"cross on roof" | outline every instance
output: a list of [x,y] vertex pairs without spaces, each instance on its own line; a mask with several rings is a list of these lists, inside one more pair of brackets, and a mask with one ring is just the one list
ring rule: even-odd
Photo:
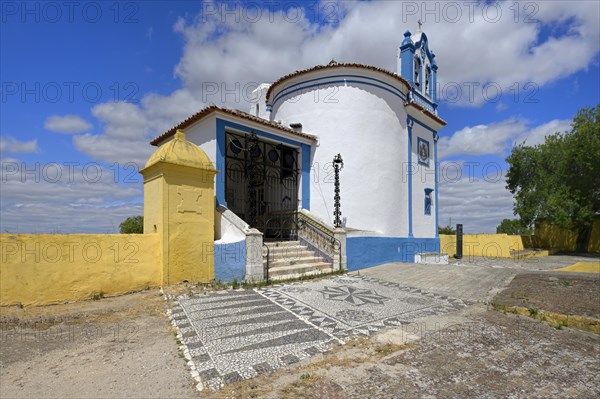
[[423,22],[420,18],[417,23],[418,23],[418,30],[421,31],[422,29],[421,30],[423,23]]

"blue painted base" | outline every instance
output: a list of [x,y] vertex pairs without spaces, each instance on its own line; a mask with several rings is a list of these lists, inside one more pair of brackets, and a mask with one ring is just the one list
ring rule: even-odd
[[439,238],[386,237],[349,237],[346,242],[346,250],[348,270],[352,271],[391,262],[414,262],[415,254],[423,252],[439,252],[440,246],[440,242]]
[[223,244],[215,244],[214,249],[214,257],[215,279],[219,281],[228,282],[232,282],[235,278],[239,283],[244,280],[246,272],[246,249],[245,240],[239,242]]

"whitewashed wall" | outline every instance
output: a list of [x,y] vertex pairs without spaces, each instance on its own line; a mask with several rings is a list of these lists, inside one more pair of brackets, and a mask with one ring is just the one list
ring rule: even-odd
[[[319,146],[314,150],[312,163],[311,200],[311,210],[325,220],[333,221],[334,190],[332,160],[337,153],[341,153],[345,164],[341,174],[341,191],[342,217],[348,218],[346,225],[353,228],[376,231],[388,236],[408,236],[407,210],[408,196],[407,182],[402,169],[408,158],[406,118],[402,100],[382,89],[362,84],[342,82],[303,90],[301,95],[294,94],[275,104],[271,113],[271,121],[281,120],[284,125],[299,122],[303,124],[303,130],[319,137]],[[323,78],[328,73],[339,75],[340,70],[330,70],[316,75]],[[370,71],[361,70],[362,74],[369,75]],[[382,79],[381,74],[370,75]],[[312,73],[307,79],[315,79]]]
[[[413,225],[413,236],[417,238],[423,238],[434,237],[436,228],[435,223],[435,210],[437,206],[435,199],[435,191],[432,192],[432,204],[431,215],[425,215],[424,210],[425,188],[435,189],[434,146],[433,133],[419,125],[415,122],[412,130],[413,138],[412,148],[413,154],[413,161],[415,169],[413,177],[412,189]],[[418,163],[419,150],[417,146],[419,137],[429,142],[429,149],[430,153],[429,162],[429,168]]]

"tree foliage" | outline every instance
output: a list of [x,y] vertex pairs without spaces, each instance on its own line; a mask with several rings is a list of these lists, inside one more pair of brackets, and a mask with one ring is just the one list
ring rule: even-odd
[[507,160],[509,167],[507,175],[507,187],[515,196],[514,212],[526,226],[531,226],[537,221],[543,220],[564,228],[576,228],[580,235],[589,235],[595,215],[600,213],[600,104],[593,108],[582,108],[574,118],[571,132],[558,133],[548,136],[543,144],[530,147],[523,143],[515,147]]
[[532,231],[526,227],[519,219],[504,219],[496,229],[496,233],[500,234],[519,235],[530,235]]
[[133,216],[127,218],[119,225],[120,233],[123,234],[143,234],[143,216]]
[[456,230],[450,225],[446,225],[448,226],[438,226],[438,234],[441,234],[452,235],[456,234]]

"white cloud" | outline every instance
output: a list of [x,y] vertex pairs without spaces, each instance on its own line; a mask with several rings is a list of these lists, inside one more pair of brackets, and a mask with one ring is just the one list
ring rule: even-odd
[[[91,113],[105,125],[102,134],[90,134],[74,137],[75,147],[96,159],[111,162],[143,162],[152,151],[148,141],[209,103],[246,110],[249,94],[256,85],[278,79],[282,75],[304,68],[327,63],[333,58],[340,62],[361,62],[396,71],[396,52],[406,28],[415,31],[419,16],[425,21],[424,29],[437,56],[440,82],[477,83],[479,88],[486,83],[496,82],[505,94],[515,82],[522,88],[529,81],[539,86],[586,68],[599,50],[598,21],[593,16],[600,6],[589,2],[540,2],[535,17],[541,21],[537,24],[523,22],[525,12],[516,23],[511,7],[513,2],[500,2],[503,17],[498,22],[491,22],[491,12],[483,2],[472,9],[459,2],[462,14],[458,21],[451,21],[443,2],[436,2],[439,21],[434,23],[435,14],[419,15],[425,8],[425,2],[325,2],[297,13],[293,10],[270,12],[268,7],[260,10],[260,18],[256,18],[256,3],[247,11],[236,2],[237,9],[217,3],[207,3],[202,10],[213,10],[189,20],[179,18],[173,29],[182,35],[185,42],[182,56],[174,70],[175,76],[182,80],[184,86],[169,95],[146,94],[139,105],[120,103],[108,103],[95,106]],[[470,127],[456,136],[456,145],[445,144],[449,155],[472,149],[475,154],[500,153],[511,146],[524,122],[516,121]],[[542,27],[554,24],[570,24],[565,35],[545,39],[541,37]],[[471,97],[464,89],[457,103],[462,105],[479,104],[483,101],[481,90],[476,89]],[[417,6],[417,13],[406,13],[405,4]],[[468,137],[487,139],[485,143],[473,144]],[[308,19],[309,14],[316,15],[321,25]]]
[[[533,15],[540,23],[526,23],[525,18],[532,15],[529,8],[516,16],[512,8],[513,2],[498,2],[502,11],[502,17],[496,21],[489,4],[482,2],[471,7],[457,2],[462,16],[454,22],[444,2],[428,4],[424,2],[359,2],[344,5],[339,24],[320,26],[303,18],[290,18],[290,13],[270,13],[265,9],[257,21],[245,18],[243,9],[238,9],[239,17],[237,23],[235,15],[212,13],[189,23],[180,18],[174,29],[182,34],[186,41],[183,56],[174,71],[196,95],[207,94],[206,84],[217,83],[231,89],[237,81],[242,85],[275,80],[280,76],[298,69],[326,63],[333,58],[339,61],[367,63],[396,71],[396,52],[405,29],[416,30],[416,20],[421,17],[432,48],[436,52],[439,68],[439,81],[443,86],[451,82],[459,84],[462,90],[457,103],[464,105],[485,102],[481,87],[489,83],[497,84],[503,93],[509,93],[515,82],[522,89],[529,81],[538,87],[588,67],[599,51],[598,3],[588,2],[546,2],[530,3],[539,8]],[[559,36],[542,37],[544,26],[566,25],[566,33]],[[231,103],[235,101],[231,98],[224,98],[222,89],[217,95],[211,95],[209,101]],[[464,84],[471,82],[477,85],[471,99]],[[406,6],[417,6],[418,13],[408,14]],[[436,7],[439,11],[422,15],[419,13]],[[493,90],[486,93],[489,97],[493,96]]]
[[524,141],[526,145],[532,146],[536,145],[541,144],[545,141],[546,136],[551,135],[558,132],[562,133],[571,130],[571,120],[552,120],[529,131],[524,134],[516,140],[517,145],[518,144]]
[[546,136],[558,132],[570,131],[571,120],[553,120],[531,129],[528,122],[521,119],[511,118],[500,122],[478,125],[471,127],[467,126],[448,137],[441,137],[439,143],[440,159],[460,154],[466,154],[474,156],[483,155],[495,155],[503,157],[507,155],[512,147],[523,142],[531,146],[543,143]]
[[77,149],[89,155],[95,159],[111,163],[115,162],[122,163],[135,162],[141,169],[152,152],[154,148],[149,145],[149,128],[151,121],[146,113],[134,104],[119,102],[99,104],[92,109],[92,114],[102,123],[104,130],[102,134],[88,134],[73,136],[73,143]]
[[[396,52],[405,29],[416,30],[416,20],[421,18],[438,62],[440,84],[455,82],[464,88],[464,83],[475,82],[480,86],[493,81],[507,94],[516,82],[521,88],[530,81],[539,87],[587,68],[598,54],[600,43],[599,3],[584,1],[523,3],[519,17],[515,18],[512,1],[499,2],[504,14],[499,21],[492,23],[484,11],[489,2],[481,2],[474,6],[472,19],[465,3],[457,2],[463,15],[453,23],[444,12],[445,2],[339,2],[321,1],[319,21],[329,20],[329,24],[321,25],[306,18],[296,19],[291,11],[270,13],[264,8],[258,21],[250,21],[241,10],[239,22],[231,15],[212,14],[178,21],[174,28],[184,39],[183,55],[174,69],[175,77],[181,79],[183,86],[169,95],[147,94],[138,105],[123,103],[105,103],[92,108],[92,115],[102,123],[101,133],[73,136],[74,147],[95,159],[110,162],[134,162],[142,166],[153,150],[148,141],[209,103],[246,110],[247,93],[257,84],[276,80],[281,76],[299,69],[327,63],[333,58],[340,62],[360,62],[396,71]],[[93,194],[99,199],[97,204],[77,202],[76,198],[94,198],[86,190],[94,190],[83,183],[74,187],[46,188],[40,192],[37,186],[14,186],[15,197],[2,205],[3,224],[26,220],[35,227],[36,220],[48,227],[50,215],[65,226],[64,232],[78,228],[103,231],[119,221],[105,221],[110,214],[120,218],[142,213],[139,205],[126,204],[137,197],[108,182],[105,190]],[[462,220],[467,232],[488,231],[506,217],[511,217],[512,198],[502,182],[490,183],[479,178],[452,183],[446,182],[440,187],[441,225],[451,215],[454,223]],[[452,137],[440,139],[440,155],[506,155],[513,144],[526,139],[528,144],[540,143],[546,134],[565,129],[569,121],[555,120],[532,128],[526,120],[512,118],[504,121],[460,129]],[[478,88],[471,99],[463,90],[457,105],[477,105],[486,100]],[[427,7],[441,7],[434,15],[407,14],[406,4],[415,5],[420,12]],[[540,23],[524,23],[526,3],[538,7],[534,16]],[[72,133],[82,133],[88,121],[80,122],[57,130]],[[49,205],[28,201],[51,196],[41,192],[52,192],[59,201]],[[543,27],[561,26],[560,33],[545,37]],[[19,142],[31,151],[39,151],[35,141]],[[1,148],[19,148],[16,144],[3,139]],[[120,196],[123,205],[114,205],[110,199]],[[65,192],[73,196],[65,199]]]
[[452,176],[447,179],[440,179],[439,192],[439,224],[445,226],[451,222],[454,227],[458,222],[463,224],[465,233],[473,234],[478,233],[495,233],[495,229],[504,218],[513,219],[517,217],[512,213],[513,202],[513,195],[505,188],[506,184],[504,175],[500,176],[493,173],[485,179],[477,178],[465,171],[458,175],[452,169]]
[[80,133],[91,129],[92,125],[79,116],[70,114],[62,116],[58,115],[53,115],[47,118],[44,124],[44,128],[51,131],[61,133]]
[[90,232],[117,233],[119,225],[126,217],[143,214],[142,198],[142,176],[134,174],[130,176],[130,171],[126,171],[131,183],[118,183],[114,180],[124,181],[123,176],[116,176],[116,169],[104,168],[97,164],[91,163],[74,167],[62,163],[28,164],[15,159],[2,159],[2,189],[0,193],[0,232],[37,232],[86,233]]
[[503,155],[512,144],[513,139],[523,134],[526,130],[526,122],[512,118],[504,121],[487,125],[479,125],[471,127],[466,127],[456,132],[450,137],[441,137],[438,144],[441,158],[459,154],[479,155],[490,154]]
[[0,137],[0,153],[32,153],[41,152],[36,139],[28,141],[21,141],[16,139],[12,137]]

